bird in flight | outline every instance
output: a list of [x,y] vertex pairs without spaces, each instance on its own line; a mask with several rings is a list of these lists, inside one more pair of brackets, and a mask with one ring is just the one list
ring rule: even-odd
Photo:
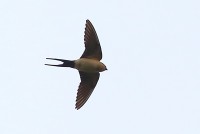
[[106,66],[101,62],[100,61],[102,58],[102,52],[99,40],[96,32],[95,29],[92,24],[89,20],[86,20],[85,30],[84,34],[84,39],[85,49],[82,55],[79,59],[75,60],[68,60],[53,58],[45,58],[47,59],[60,61],[63,63],[61,64],[56,65],[48,64],[44,64],[49,66],[64,67],[68,67],[76,69],[79,71],[81,81],[79,85],[76,99],[76,103],[75,107],[77,110],[81,108],[86,102],[88,100],[94,89],[95,88],[100,76],[100,72],[107,70]]

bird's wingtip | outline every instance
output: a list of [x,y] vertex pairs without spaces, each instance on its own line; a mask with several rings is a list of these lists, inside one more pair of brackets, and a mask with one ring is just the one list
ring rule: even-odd
[[86,23],[90,22],[90,20],[88,19],[86,19]]
[[77,106],[76,107],[75,105],[75,109],[78,110],[81,108]]

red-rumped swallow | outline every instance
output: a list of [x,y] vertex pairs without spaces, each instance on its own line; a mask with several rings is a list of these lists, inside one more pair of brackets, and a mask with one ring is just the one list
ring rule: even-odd
[[101,62],[100,61],[102,58],[102,53],[100,43],[96,32],[95,29],[92,24],[89,20],[86,20],[85,34],[84,37],[85,50],[80,58],[76,60],[68,60],[53,58],[47,58],[45,59],[55,60],[63,62],[63,63],[58,65],[44,64],[49,66],[64,67],[70,67],[78,70],[79,72],[81,81],[79,86],[78,89],[76,100],[76,105],[75,107],[77,110],[81,108],[86,102],[89,98],[93,91],[98,81],[100,76],[100,72],[107,70],[106,66]]

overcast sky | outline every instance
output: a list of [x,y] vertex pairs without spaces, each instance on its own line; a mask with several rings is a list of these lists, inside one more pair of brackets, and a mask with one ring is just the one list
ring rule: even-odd
[[[2,0],[0,3],[0,58],[1,62],[0,71],[0,134],[112,134],[200,134],[200,4],[199,0],[103,0],[99,1],[89,0],[18,0]],[[84,40],[83,42],[85,23],[88,18],[93,24],[99,37],[103,53],[103,57],[102,62],[106,64],[108,71],[102,72],[98,83],[92,95],[86,104],[79,111],[75,110],[75,100],[78,87],[80,80],[78,71],[68,68],[60,68],[45,66],[44,63],[50,63],[57,64],[58,62],[46,60],[45,57],[59,58],[72,60],[80,57],[84,50]]]

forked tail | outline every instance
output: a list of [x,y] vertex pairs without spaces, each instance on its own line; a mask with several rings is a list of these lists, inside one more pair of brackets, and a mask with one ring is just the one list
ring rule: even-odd
[[74,68],[75,64],[75,62],[70,60],[59,59],[55,58],[47,58],[45,59],[55,60],[63,62],[62,64],[54,65],[50,64],[46,64],[44,65],[50,66],[63,67],[69,67]]

